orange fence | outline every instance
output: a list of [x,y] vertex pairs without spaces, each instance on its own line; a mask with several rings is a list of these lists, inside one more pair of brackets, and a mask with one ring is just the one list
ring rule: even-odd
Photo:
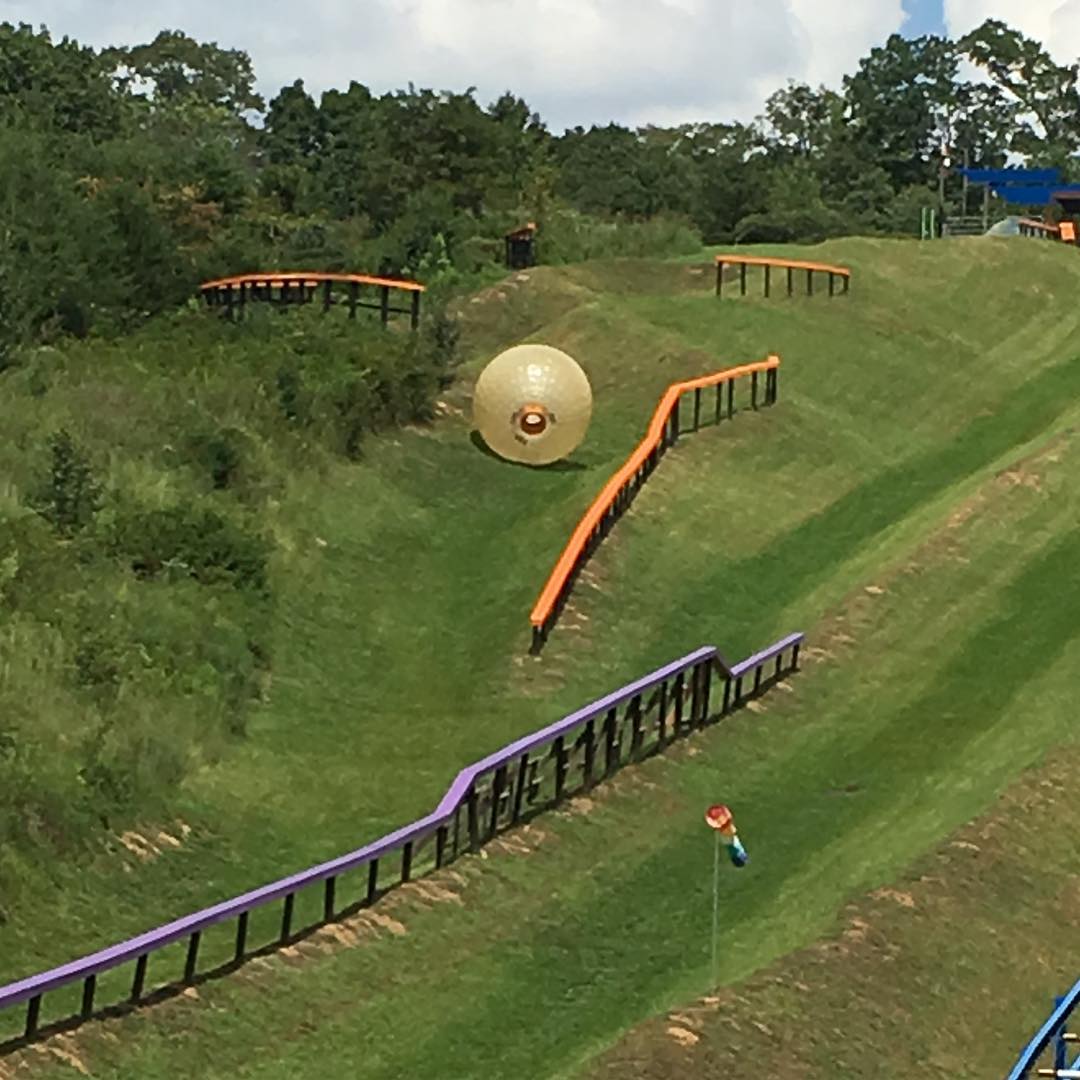
[[786,270],[787,295],[792,296],[794,291],[794,272],[798,270],[806,273],[806,295],[814,295],[814,273],[824,273],[828,275],[828,295],[834,296],[836,280],[842,281],[842,293],[847,294],[850,289],[851,269],[846,267],[823,263],[733,254],[716,255],[717,272],[716,283],[716,296],[722,296],[724,267],[728,265],[740,267],[740,295],[747,295],[747,266],[760,266],[764,268],[764,296],[769,297],[771,293],[771,270],[776,269]]
[[1021,235],[1028,236],[1036,236],[1046,239],[1059,237],[1059,226],[1035,219],[1021,218],[1017,223]]
[[734,390],[736,381],[749,375],[751,388],[751,409],[759,406],[759,374],[766,376],[761,405],[771,405],[777,401],[779,357],[773,354],[765,360],[739,366],[669,386],[654,412],[646,435],[619,470],[613,475],[583,515],[555,565],[531,612],[530,619],[533,628],[532,649],[534,654],[540,651],[568,597],[578,573],[617,520],[628,507],[665,452],[677,441],[680,434],[680,403],[684,394],[694,391],[692,431],[701,427],[702,391],[716,386],[715,423],[723,419],[726,387],[726,412],[729,419],[735,414]]
[[[350,318],[355,318],[357,308],[379,309],[383,325],[387,324],[390,313],[409,314],[413,330],[419,324],[420,298],[426,287],[413,281],[357,274],[309,271],[274,271],[262,273],[248,273],[205,282],[199,288],[209,306],[224,306],[230,319],[238,312],[242,315],[248,301],[265,301],[285,305],[295,303],[301,304],[313,302],[316,289],[322,286],[322,302],[324,313],[338,300],[333,295],[334,285],[347,285],[347,294],[344,301],[348,306]],[[411,294],[411,305],[407,308],[390,306],[391,290],[401,291]],[[360,297],[361,287],[373,287],[379,290],[379,302],[364,301]]]

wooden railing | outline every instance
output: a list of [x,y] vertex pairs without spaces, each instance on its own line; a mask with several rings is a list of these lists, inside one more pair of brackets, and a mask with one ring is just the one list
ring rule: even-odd
[[[433,812],[355,851],[196,912],[83,958],[0,987],[0,1011],[26,1005],[22,1033],[0,1042],[1,1054],[61,1028],[71,1027],[103,1010],[138,1006],[156,988],[155,999],[200,980],[232,971],[253,955],[269,952],[373,903],[389,889],[444,866],[530,816],[590,788],[622,767],[663,750],[672,742],[722,718],[797,669],[804,635],[795,633],[733,666],[712,646],[703,646],[461,770]],[[47,1023],[41,1015],[44,994],[81,986],[80,1006]],[[281,901],[279,931],[258,943],[250,914]],[[128,963],[135,966],[129,985],[110,980],[113,996],[122,984],[131,990],[115,1001],[98,992],[98,977]],[[149,957],[177,943],[182,947],[183,966],[150,974]],[[311,914],[306,924],[300,922],[304,910]]]
[[796,271],[805,272],[806,296],[814,295],[814,273],[828,274],[828,295],[835,295],[835,281],[842,282],[842,293],[847,294],[850,290],[851,269],[846,267],[824,263],[732,254],[721,254],[716,256],[717,275],[716,280],[716,296],[723,297],[723,274],[725,266],[739,266],[740,295],[746,296],[747,290],[747,266],[763,266],[763,292],[767,299],[772,293],[772,269],[786,270],[787,296],[794,294],[794,275]]
[[[366,275],[309,271],[274,271],[243,274],[205,282],[199,288],[209,306],[224,306],[230,319],[243,315],[248,302],[270,302],[280,305],[312,303],[320,286],[323,311],[328,311],[333,304],[342,302],[333,292],[335,285],[346,286],[344,301],[348,308],[350,319],[354,319],[358,308],[379,310],[382,324],[387,325],[391,313],[409,314],[413,330],[417,328],[420,316],[420,299],[425,287],[417,282]],[[390,304],[391,291],[403,292],[410,295],[411,300],[409,308],[395,307]],[[378,301],[361,300],[361,288],[375,288],[379,295]]]
[[1059,238],[1060,234],[1059,226],[1034,219],[1020,218],[1017,223],[1020,234],[1024,236],[1035,237],[1044,239]]
[[[655,410],[645,436],[625,462],[611,477],[583,515],[555,564],[530,614],[533,654],[541,650],[571,591],[577,576],[588,559],[631,503],[666,451],[677,442],[680,434],[680,403],[683,395],[694,392],[692,431],[701,426],[703,390],[716,387],[714,422],[718,422],[724,417],[726,388],[726,412],[729,419],[735,414],[734,389],[738,379],[749,377],[751,409],[757,409],[759,404],[772,405],[777,400],[780,357],[773,355],[765,360],[727,369],[708,375],[669,386]],[[759,378],[765,375],[765,384],[759,395]]]

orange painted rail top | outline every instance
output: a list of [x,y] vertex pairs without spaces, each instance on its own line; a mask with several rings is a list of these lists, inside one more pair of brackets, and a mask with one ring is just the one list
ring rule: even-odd
[[217,288],[224,288],[246,284],[263,284],[278,285],[286,281],[300,281],[309,286],[328,281],[383,286],[416,292],[425,292],[425,286],[410,280],[393,279],[356,274],[303,271],[275,271],[243,274],[205,282],[200,287],[201,291]]
[[625,462],[612,476],[588,508],[576,527],[550,575],[531,612],[530,621],[533,626],[542,626],[556,605],[561,592],[593,530],[613,503],[622,486],[638,470],[661,441],[665,427],[676,402],[683,393],[715,385],[757,372],[766,371],[780,367],[780,356],[772,355],[765,360],[730,368],[708,375],[670,385],[663,395],[651,419],[647,433]]
[[1040,220],[1022,218],[1017,221],[1018,225],[1054,233],[1059,232],[1059,226],[1050,224]]
[[739,264],[756,265],[826,272],[842,276],[850,277],[851,272],[850,268],[829,264],[767,257],[749,256],[734,254],[722,254],[715,257],[716,264]]
[[1076,238],[1076,231],[1074,223],[1063,221],[1059,227],[1059,232],[1062,240],[1068,242],[1075,242]]

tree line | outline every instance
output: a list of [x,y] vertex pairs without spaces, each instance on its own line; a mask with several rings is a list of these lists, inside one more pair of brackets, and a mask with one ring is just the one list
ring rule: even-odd
[[[379,95],[357,81],[314,98],[299,79],[266,101],[256,92],[251,57],[168,29],[147,44],[96,50],[24,25],[0,24],[0,356],[28,337],[123,326],[189,298],[198,278],[284,263],[399,274],[450,282],[498,263],[503,232],[528,220],[538,222],[543,262],[707,242],[812,241],[843,233],[912,234],[921,207],[937,201],[944,156],[976,166],[1001,166],[1012,156],[1074,172],[1080,134],[1078,65],[1057,65],[1044,45],[993,19],[959,39],[893,36],[862,59],[838,91],[791,81],[771,95],[752,124],[717,120],[633,130],[617,123],[554,134],[525,100],[509,91],[484,106],[472,88],[453,93],[409,87]],[[961,185],[950,175],[945,184],[946,210],[955,211]],[[982,73],[982,82],[962,77],[965,60]]]

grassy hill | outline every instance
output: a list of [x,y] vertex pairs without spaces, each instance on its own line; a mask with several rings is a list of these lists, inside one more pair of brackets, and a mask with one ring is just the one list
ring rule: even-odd
[[[1069,689],[1080,616],[1067,598],[1080,577],[1074,427],[1080,414],[1080,319],[1074,307],[1080,264],[1069,249],[1005,240],[930,244],[852,240],[822,245],[817,254],[855,269],[849,298],[715,300],[708,260],[592,264],[515,276],[464,303],[468,364],[441,402],[439,419],[370,442],[360,463],[297,468],[273,491],[279,543],[273,562],[272,682],[246,733],[197,769],[137,825],[141,857],[118,843],[35,870],[23,864],[0,931],[0,979],[13,979],[353,847],[431,807],[458,767],[675,655],[710,641],[735,658],[794,628],[810,634],[810,664],[790,692],[622,778],[593,803],[540,821],[488,858],[468,859],[436,882],[409,888],[343,929],[165,1007],[78,1034],[79,1050],[96,1076],[171,1076],[180,1060],[200,1076],[569,1076],[631,1025],[702,990],[707,979],[711,849],[699,816],[709,800],[732,803],[755,862],[726,881],[723,981],[739,979],[823,933],[848,897],[886,881],[988,803],[1021,770],[1070,734]],[[773,352],[783,355],[779,406],[685,439],[668,457],[593,562],[541,659],[526,659],[528,609],[568,532],[593,494],[639,438],[655,401],[668,382]],[[594,384],[595,423],[572,468],[526,471],[482,455],[468,440],[468,383],[495,350],[525,338],[556,344],[579,358]],[[3,389],[12,408],[33,409],[30,389],[13,382]]]

